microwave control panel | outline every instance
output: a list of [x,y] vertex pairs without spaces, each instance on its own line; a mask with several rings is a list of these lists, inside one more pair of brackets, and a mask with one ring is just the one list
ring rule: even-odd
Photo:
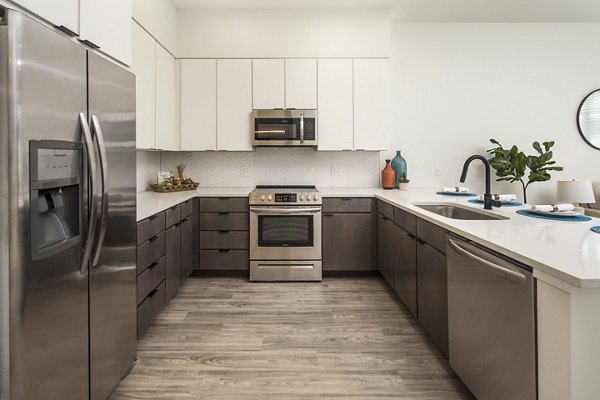
[[316,139],[315,130],[315,119],[313,118],[305,118],[304,121],[304,139],[307,140],[314,140]]

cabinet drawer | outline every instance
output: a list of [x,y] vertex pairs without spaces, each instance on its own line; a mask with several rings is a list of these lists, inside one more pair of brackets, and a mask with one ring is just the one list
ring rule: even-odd
[[165,211],[165,218],[166,222],[165,224],[166,228],[168,228],[175,224],[179,222],[181,218],[180,213],[180,205],[176,205],[176,206],[170,208],[166,210]]
[[141,274],[137,277],[137,304],[139,305],[148,295],[156,287],[165,279],[165,256],[163,256],[152,264]]
[[249,252],[246,250],[201,250],[199,264],[201,270],[248,270],[249,262]]
[[154,321],[156,317],[162,310],[165,305],[165,283],[163,280],[156,288],[152,290],[142,303],[138,306],[137,313],[137,334],[138,340],[141,338]]
[[427,243],[432,247],[444,254],[446,254],[446,231],[434,224],[420,218],[417,218],[417,236],[422,240]]
[[393,211],[394,207],[392,205],[385,202],[381,200],[378,200],[378,213],[390,219],[393,219]]
[[249,249],[249,239],[248,232],[244,231],[200,231],[200,249]]
[[137,223],[137,245],[140,245],[161,232],[165,230],[165,213],[161,212],[154,215]]
[[372,201],[371,198],[355,198],[346,197],[342,198],[323,198],[323,212],[336,213],[371,213],[371,205]]
[[193,213],[193,199],[190,199],[180,204],[180,217],[182,220],[189,216]]
[[200,222],[199,229],[203,231],[218,230],[223,230],[246,231],[249,229],[249,213],[234,213],[222,212],[220,213],[200,213]]
[[200,212],[249,212],[248,197],[216,197],[214,198],[200,198],[199,208],[200,206]]
[[165,254],[165,233],[161,232],[160,234],[152,238],[137,248],[137,271],[138,275],[148,268],[152,264]]
[[417,217],[414,215],[408,212],[394,206],[394,223],[408,232],[416,236],[416,228],[417,230],[416,223]]

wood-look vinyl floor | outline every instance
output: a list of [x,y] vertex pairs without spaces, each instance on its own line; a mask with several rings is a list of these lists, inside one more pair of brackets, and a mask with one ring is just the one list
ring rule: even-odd
[[325,278],[322,283],[251,283],[241,278],[191,277],[138,344],[138,361],[131,372],[114,391],[110,400],[135,399],[241,399],[255,400],[338,399],[474,399],[470,393],[450,369],[445,358],[410,314],[380,278],[374,277]]

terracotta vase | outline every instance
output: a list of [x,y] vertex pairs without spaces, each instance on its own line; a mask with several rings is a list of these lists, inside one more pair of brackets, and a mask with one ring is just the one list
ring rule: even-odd
[[391,160],[386,160],[386,164],[384,168],[381,173],[381,181],[382,187],[383,189],[387,189],[389,190],[394,189],[395,185],[395,173],[390,164]]

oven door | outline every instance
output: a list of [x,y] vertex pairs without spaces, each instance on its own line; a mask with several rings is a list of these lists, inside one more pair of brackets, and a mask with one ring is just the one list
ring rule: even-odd
[[274,207],[250,207],[250,259],[255,260],[321,260],[321,207]]

